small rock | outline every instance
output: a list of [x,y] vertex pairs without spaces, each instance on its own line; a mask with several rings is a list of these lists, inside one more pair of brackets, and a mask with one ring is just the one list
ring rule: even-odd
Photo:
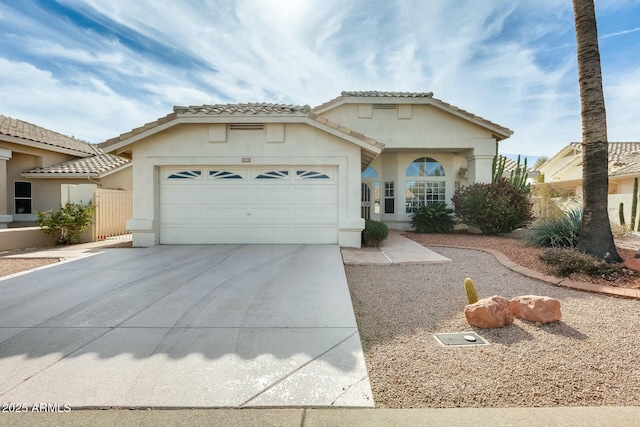
[[633,259],[629,259],[625,261],[623,265],[628,269],[633,271],[640,272],[640,260],[639,258],[635,258]]
[[546,324],[561,319],[561,303],[556,299],[544,296],[527,295],[515,298],[510,300],[510,308],[514,316],[520,319],[536,323]]
[[640,248],[635,252],[634,257],[636,258],[640,258]]
[[500,328],[509,325],[513,323],[513,317],[509,305],[509,300],[501,296],[494,296],[482,299],[475,303],[465,306],[465,317],[470,325],[482,328]]

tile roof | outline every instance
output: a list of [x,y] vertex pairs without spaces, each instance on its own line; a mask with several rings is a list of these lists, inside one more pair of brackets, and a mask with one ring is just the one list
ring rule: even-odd
[[180,116],[209,115],[265,115],[276,116],[280,115],[297,116],[305,116],[312,109],[308,106],[299,106],[284,104],[262,103],[242,103],[238,104],[221,104],[194,106],[174,106],[173,112],[163,117],[103,142],[97,145],[103,148],[117,143],[140,133],[176,119]]
[[[504,171],[507,172],[515,171],[518,165],[517,161],[509,158],[506,158]],[[524,159],[522,159],[520,163],[520,167],[524,167]],[[527,166],[527,171],[531,172],[532,168],[528,165]]]
[[32,124],[22,120],[14,119],[8,116],[0,115],[0,134],[35,142],[44,145],[43,148],[48,148],[45,146],[56,147],[71,150],[88,155],[95,155],[97,151],[91,144]]
[[238,104],[222,104],[182,107],[176,105],[173,110],[178,114],[198,114],[221,115],[233,114],[244,115],[255,114],[283,115],[298,114],[305,115],[312,109],[307,105],[304,106],[296,105],[265,103],[242,103]]
[[56,165],[33,169],[22,172],[22,176],[46,175],[49,177],[54,177],[57,175],[63,175],[67,176],[72,175],[83,176],[92,176],[99,177],[104,174],[110,172],[127,165],[132,162],[130,160],[117,156],[109,154],[100,154],[95,156],[71,160]]
[[341,97],[366,97],[389,98],[433,98],[433,92],[405,92],[383,91],[341,91]]
[[[619,176],[640,174],[640,142],[609,142],[608,145],[609,169],[610,176]],[[582,144],[577,142],[569,143],[569,146],[579,152],[582,152]]]
[[373,100],[380,99],[403,98],[420,100],[418,99],[428,100],[425,104],[437,105],[453,112],[461,115],[490,127],[492,127],[507,135],[512,135],[513,131],[505,127],[469,112],[439,99],[433,97],[433,92],[398,92],[376,91],[343,91],[340,96],[313,108],[312,111],[319,111],[344,99],[351,97],[372,98]]

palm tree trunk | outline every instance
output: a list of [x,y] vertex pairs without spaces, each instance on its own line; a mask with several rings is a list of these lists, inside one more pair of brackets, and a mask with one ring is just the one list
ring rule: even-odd
[[612,261],[618,262],[622,261],[615,247],[607,210],[608,198],[608,148],[606,114],[602,84],[602,78],[594,0],[573,0],[577,47],[577,56],[581,105],[583,166],[583,209],[584,213],[581,233],[578,240],[577,249],[604,259],[608,257]]

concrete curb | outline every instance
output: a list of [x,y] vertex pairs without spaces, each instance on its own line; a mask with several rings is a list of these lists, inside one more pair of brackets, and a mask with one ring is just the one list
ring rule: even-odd
[[512,270],[525,276],[539,280],[547,283],[576,290],[613,296],[640,300],[640,290],[620,287],[603,285],[566,279],[544,274],[520,265],[512,261],[499,251],[492,249],[475,247],[452,245],[427,245],[434,248],[440,247],[481,251],[492,255],[504,266]]

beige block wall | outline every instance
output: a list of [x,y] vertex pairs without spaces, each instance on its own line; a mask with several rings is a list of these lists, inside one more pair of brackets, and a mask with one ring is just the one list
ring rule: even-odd
[[55,240],[53,237],[42,232],[39,227],[30,227],[28,228],[16,228],[0,229],[0,250],[10,250],[46,246],[55,246]]

